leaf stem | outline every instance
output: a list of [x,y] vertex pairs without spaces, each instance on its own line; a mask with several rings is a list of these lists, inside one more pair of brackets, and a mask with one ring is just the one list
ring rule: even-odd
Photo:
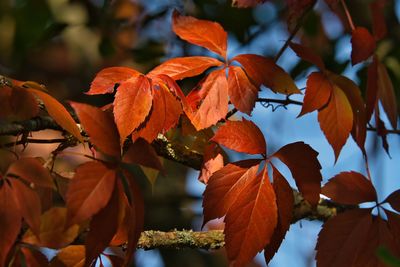
[[347,6],[344,0],[341,0],[341,3],[342,5],[347,19],[350,27],[353,32],[355,28],[355,27],[351,16]]

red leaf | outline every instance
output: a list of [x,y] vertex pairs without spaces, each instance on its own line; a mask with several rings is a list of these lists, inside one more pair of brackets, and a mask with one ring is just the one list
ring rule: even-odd
[[143,139],[138,139],[129,147],[128,151],[124,154],[123,158],[123,162],[128,163],[140,164],[140,165],[158,170],[164,172],[164,169],[158,157],[156,152],[152,146]]
[[121,144],[126,140],[124,139],[143,123],[150,112],[152,105],[152,100],[151,85],[149,79],[144,76],[140,76],[128,80],[120,84],[114,100],[114,117],[120,136],[120,142]]
[[76,123],[70,114],[63,105],[56,100],[56,99],[44,92],[33,88],[28,88],[27,90],[35,95],[42,100],[49,114],[54,120],[58,124],[64,129],[70,133],[75,137],[81,142],[83,142],[83,138],[80,133],[80,131],[76,124]]
[[306,90],[305,94],[304,101],[301,112],[300,111],[299,117],[310,112],[320,109],[325,106],[328,102],[332,93],[333,89],[333,85],[327,77],[323,73],[319,72],[314,72],[309,75],[307,82]]
[[232,6],[239,8],[243,8],[254,7],[258,5],[259,4],[265,3],[268,0],[232,0]]
[[18,207],[22,216],[26,222],[35,234],[39,236],[40,230],[40,226],[41,204],[40,199],[37,193],[30,188],[29,188],[20,181],[16,179],[12,179],[11,184]]
[[231,61],[238,61],[244,68],[248,76],[255,82],[257,86],[263,85],[270,88],[275,92],[286,94],[301,94],[301,91],[298,89],[293,80],[288,73],[287,73],[280,67],[271,59],[261,56],[253,54],[243,54],[234,57]]
[[14,175],[18,176],[29,183],[33,183],[36,186],[48,188],[55,189],[55,185],[52,177],[49,172],[49,170],[42,166],[42,164],[39,160],[35,158],[31,158],[27,157],[28,158],[21,158],[11,164],[7,172]]
[[82,222],[91,217],[107,205],[112,194],[116,177],[116,171],[112,169],[108,169],[104,164],[96,161],[92,161],[79,166],[77,169],[74,177],[70,183],[66,197],[66,203],[68,210],[68,219],[67,226]]
[[378,59],[376,55],[375,55],[372,62],[368,67],[367,87],[366,98],[366,117],[369,122],[371,118],[374,110],[377,106],[378,98],[378,93],[379,89],[378,84]]
[[240,193],[246,185],[250,178],[256,176],[259,166],[259,162],[249,161],[242,161],[244,162],[231,163],[214,173],[210,178],[203,195],[203,203],[204,217],[203,226],[210,220],[223,217],[229,210],[232,205],[236,200]]
[[374,38],[378,41],[384,38],[387,34],[387,26],[385,21],[384,12],[384,8],[387,2],[386,0],[376,0],[372,2],[371,2],[369,6],[372,14],[372,25]]
[[220,120],[225,117],[228,111],[228,84],[225,72],[225,68],[221,70],[217,70],[210,73],[202,85],[200,91],[198,92],[201,97],[202,101],[199,105],[199,109],[192,110],[189,108],[185,110],[186,113],[196,130],[200,130],[211,126],[215,124]]
[[397,129],[397,121],[398,117],[397,108],[396,96],[394,92],[394,88],[390,77],[385,66],[381,62],[377,61],[378,84],[378,96],[381,102],[383,108],[388,117],[390,122],[393,129]]
[[396,213],[394,213],[385,209],[385,214],[386,214],[388,219],[388,223],[389,229],[392,234],[393,237],[395,237],[398,249],[399,247],[400,249],[400,241],[398,238],[400,235],[400,215]]
[[140,75],[140,73],[130,68],[124,67],[109,67],[111,68],[106,68],[102,70],[98,73],[94,79],[91,84],[90,89],[86,94],[92,95],[99,94],[113,93],[115,89],[115,84],[119,84],[129,79]]
[[52,260],[50,266],[53,267],[81,267],[84,265],[85,261],[85,246],[81,245],[71,245],[69,246],[64,248],[60,250],[56,256]]
[[288,45],[290,45],[291,49],[295,52],[297,56],[306,61],[317,66],[321,71],[325,71],[325,66],[323,61],[321,57],[318,55],[312,50],[311,49],[300,44],[292,43],[292,42]]
[[217,171],[223,168],[224,166],[224,162],[222,152],[220,148],[217,144],[211,143],[206,146],[205,149],[203,157],[203,162],[201,170],[199,176],[199,181],[205,184],[207,184],[210,177]]
[[21,215],[19,211],[17,202],[11,189],[5,180],[0,180],[2,182],[2,186],[0,186],[0,244],[0,266],[7,266],[6,263],[7,256],[10,250],[13,246],[16,239],[20,231],[21,225]]
[[375,51],[376,45],[375,41],[373,37],[367,29],[363,27],[356,27],[353,31],[351,41],[352,45],[352,49],[351,56],[352,64],[354,65],[363,61],[369,58],[373,53]]
[[0,110],[0,118],[9,121],[15,121],[26,120],[31,118],[37,115],[39,111],[39,107],[37,102],[34,96],[24,88],[15,87],[1,86],[0,89],[0,100],[2,104],[2,108]]
[[85,266],[91,266],[91,264],[109,244],[113,238],[114,234],[117,232],[118,224],[119,202],[119,191],[116,187],[107,205],[96,214],[93,217],[90,223],[88,234],[85,241],[85,248],[86,253],[85,262]]
[[293,215],[293,211],[294,201],[293,191],[289,184],[279,171],[272,165],[273,173],[273,187],[275,192],[278,211],[278,219],[277,226],[272,237],[270,243],[266,247],[264,251],[264,255],[267,265],[278,250],[290,226]]
[[232,266],[243,266],[255,257],[257,253],[263,249],[269,242],[277,223],[277,210],[275,194],[269,179],[266,168],[260,174],[251,176],[243,188],[237,196],[236,200],[231,206],[224,220],[226,224],[224,230],[227,254]]
[[321,167],[317,159],[318,153],[308,145],[302,142],[295,142],[282,147],[281,149],[271,156],[280,159],[290,170],[299,190],[307,201],[315,208],[319,202],[321,186],[320,185],[322,178],[320,171]]
[[228,88],[230,99],[234,106],[240,111],[245,113],[249,115],[253,109],[258,95],[258,90],[248,78],[246,74],[241,67],[233,66],[229,66],[228,83]]
[[[342,266],[367,266],[365,265],[353,265],[358,255],[366,252],[361,249],[362,246],[370,241],[367,237],[369,231],[372,226],[372,219],[370,214],[370,210],[361,209],[357,209],[344,212],[328,220],[324,225],[318,237],[316,248],[317,252],[316,256],[317,266],[331,267]],[[369,258],[372,254],[367,254]]]
[[393,192],[383,201],[390,204],[392,208],[399,212],[400,212],[400,190],[397,190]]
[[331,98],[327,106],[319,110],[318,119],[321,129],[332,147],[334,151],[335,155],[335,162],[339,156],[340,152],[346,141],[349,135],[353,125],[353,114],[351,105],[345,93],[341,89],[336,86],[334,86],[332,93]]
[[121,153],[121,150],[119,142],[119,134],[113,119],[110,113],[102,111],[102,110],[96,107],[85,104],[77,103],[72,102],[71,105],[74,109],[83,127],[90,137],[90,142],[100,149],[104,153],[114,157],[119,158]]
[[372,183],[366,177],[359,173],[355,172],[342,172],[330,179],[329,182],[322,187],[322,193],[334,201],[342,204],[355,205],[365,202],[369,202],[376,201],[377,197],[375,189]]
[[196,76],[202,73],[209,68],[223,65],[224,63],[214,58],[202,56],[193,56],[191,57],[180,57],[171,59],[164,62],[156,67],[146,75],[152,77],[162,74],[167,75],[174,80],[181,80],[185,78],[190,77]]
[[[37,250],[36,250],[32,248],[30,249],[25,247],[21,247],[21,253],[23,253],[26,263],[26,267],[39,267],[48,266],[49,263],[46,256]],[[22,264],[21,267],[23,266]]]
[[227,51],[227,34],[224,30],[221,25],[215,22],[204,20],[199,20],[193,17],[189,16],[182,16],[175,10],[172,18],[173,22],[172,26],[173,30],[179,37],[188,42],[197,45],[204,47],[220,55],[225,59]]
[[230,149],[240,152],[250,154],[266,154],[266,143],[263,135],[259,128],[251,121],[244,119],[241,121],[227,121],[224,125],[220,127],[211,140]]

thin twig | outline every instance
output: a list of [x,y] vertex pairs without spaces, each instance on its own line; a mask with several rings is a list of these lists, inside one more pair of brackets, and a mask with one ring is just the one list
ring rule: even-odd
[[351,30],[354,31],[355,27],[351,16],[347,6],[344,0],[341,0],[341,3],[343,7],[345,13],[350,26]]
[[67,142],[69,140],[64,138],[48,139],[40,139],[28,138],[26,139],[22,139],[16,142],[12,142],[4,144],[0,144],[0,147],[12,147],[18,145],[24,145],[28,143],[45,144],[50,144]]

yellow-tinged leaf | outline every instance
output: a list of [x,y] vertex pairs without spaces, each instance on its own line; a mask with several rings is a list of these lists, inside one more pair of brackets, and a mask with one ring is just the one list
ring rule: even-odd
[[85,246],[81,245],[71,245],[60,250],[56,257],[51,261],[50,266],[53,267],[61,267],[59,266],[68,267],[83,267],[85,262]]

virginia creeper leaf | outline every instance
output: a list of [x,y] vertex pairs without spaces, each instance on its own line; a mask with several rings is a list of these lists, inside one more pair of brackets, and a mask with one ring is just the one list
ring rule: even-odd
[[174,80],[181,80],[185,78],[190,77],[196,76],[202,73],[209,68],[214,67],[220,66],[224,63],[214,58],[202,56],[192,56],[190,57],[180,57],[171,59],[164,62],[156,67],[146,75],[150,77],[156,76],[160,74],[164,74],[169,76]]
[[343,204],[356,205],[365,202],[377,201],[377,197],[375,189],[372,183],[366,177],[361,174],[357,172],[342,172],[330,179],[329,182],[322,187],[322,194],[323,194],[332,199],[332,201],[337,202]]
[[378,41],[384,38],[387,34],[387,26],[385,21],[384,12],[384,8],[386,4],[386,1],[378,0],[374,0],[376,1],[371,2],[369,6],[370,6],[370,10],[372,15],[372,26],[374,39]]
[[243,121],[227,121],[224,125],[220,127],[211,140],[230,149],[240,152],[250,154],[266,154],[266,143],[263,135],[261,131],[254,123],[243,118]]
[[190,16],[182,16],[175,10],[173,14],[172,21],[173,22],[172,27],[173,31],[182,39],[190,43],[204,47],[220,55],[225,59],[227,51],[227,34],[220,24],[213,22],[205,20],[200,20]]
[[378,84],[378,60],[376,55],[375,55],[372,62],[368,67],[367,89],[366,94],[366,117],[368,122],[371,119],[374,109],[377,108],[378,94],[379,89]]
[[70,133],[75,137],[81,142],[83,142],[83,138],[80,133],[80,131],[76,124],[76,123],[70,114],[63,105],[54,98],[48,94],[42,91],[31,88],[26,89],[35,95],[42,100],[49,114],[54,120],[58,124],[64,129]]
[[151,85],[149,79],[146,77],[141,75],[121,83],[115,96],[114,103],[114,117],[120,136],[120,143],[122,144],[127,136],[133,132],[140,124],[144,122],[150,111],[152,106],[152,100]]
[[400,190],[397,190],[393,192],[383,201],[390,204],[392,208],[399,212],[400,212]]
[[0,119],[10,121],[15,121],[26,120],[31,118],[37,115],[39,111],[39,107],[37,102],[34,96],[24,88],[3,86],[0,89],[0,100],[2,104],[2,108],[0,110]]
[[373,53],[375,51],[376,45],[374,38],[366,28],[362,27],[356,27],[353,31],[351,41],[352,45],[352,49],[351,56],[352,64],[354,65],[363,61],[369,58]]
[[277,209],[275,193],[269,179],[266,168],[261,173],[252,176],[237,196],[236,200],[231,206],[225,218],[225,228],[224,230],[227,254],[232,266],[243,266],[255,257],[257,253],[263,249],[269,242],[272,236],[277,223]]
[[94,79],[91,84],[90,89],[86,94],[92,95],[99,94],[113,93],[115,89],[115,84],[119,84],[129,79],[140,75],[140,73],[130,68],[124,67],[109,67],[111,68],[106,68],[102,70],[98,73]]
[[116,171],[112,169],[108,169],[105,165],[99,162],[94,161],[81,164],[77,169],[74,177],[70,183],[66,197],[66,202],[68,210],[68,219],[67,226],[82,222],[91,217],[107,205],[112,194],[114,187],[116,176]]
[[61,266],[66,267],[83,267],[85,262],[85,246],[81,245],[71,245],[69,246],[64,248],[60,250],[56,256],[52,260],[50,264],[51,267],[57,267]]
[[317,66],[321,71],[325,71],[325,65],[322,59],[322,58],[309,48],[302,45],[291,42],[290,43],[290,48],[295,52],[297,56],[306,61]]
[[244,68],[248,76],[255,82],[257,86],[264,85],[270,88],[275,92],[285,94],[301,94],[301,91],[298,89],[293,80],[288,73],[287,73],[280,67],[271,59],[261,56],[253,54],[242,54],[234,57],[231,61],[236,61],[240,63]]
[[332,93],[331,98],[327,106],[321,109],[318,114],[318,119],[321,129],[332,147],[334,151],[335,155],[335,161],[338,159],[340,152],[346,141],[349,135],[353,125],[353,114],[351,105],[345,93],[341,89],[336,86],[334,86]]
[[25,266],[30,267],[37,267],[48,266],[49,264],[47,257],[43,254],[37,250],[32,248],[32,249],[27,248],[25,247],[21,247],[20,250],[24,257],[27,265]]
[[390,122],[393,129],[397,129],[397,122],[398,118],[397,107],[396,96],[394,92],[394,88],[390,77],[385,66],[381,62],[377,61],[378,84],[379,89],[378,92],[378,96],[381,102],[383,108],[388,117]]
[[164,172],[164,169],[160,161],[156,152],[152,146],[147,142],[143,139],[140,138],[133,143],[123,157],[123,162],[128,163],[140,164],[140,165],[158,170]]
[[243,69],[239,67],[235,66],[229,66],[228,83],[228,90],[231,101],[236,108],[240,111],[249,115],[253,109],[258,95],[258,90],[249,79]]
[[199,176],[199,181],[204,182],[202,183],[207,184],[210,177],[217,171],[224,167],[224,162],[222,153],[221,149],[217,144],[211,143],[206,146],[204,150],[203,161],[202,167]]
[[290,170],[299,190],[307,201],[314,207],[316,207],[319,201],[320,190],[321,186],[320,185],[322,178],[320,171],[321,167],[317,159],[318,153],[308,145],[303,142],[296,142],[284,146],[270,157],[275,157],[282,161]]
[[104,153],[119,159],[121,153],[120,150],[121,150],[119,142],[120,138],[115,124],[113,118],[111,114],[103,111],[96,107],[85,104],[77,103],[72,102],[71,105],[74,109],[83,127],[90,137],[90,142],[94,144],[100,150]]
[[244,8],[253,7],[258,6],[256,5],[264,3],[268,0],[232,0],[232,6],[240,8]]

